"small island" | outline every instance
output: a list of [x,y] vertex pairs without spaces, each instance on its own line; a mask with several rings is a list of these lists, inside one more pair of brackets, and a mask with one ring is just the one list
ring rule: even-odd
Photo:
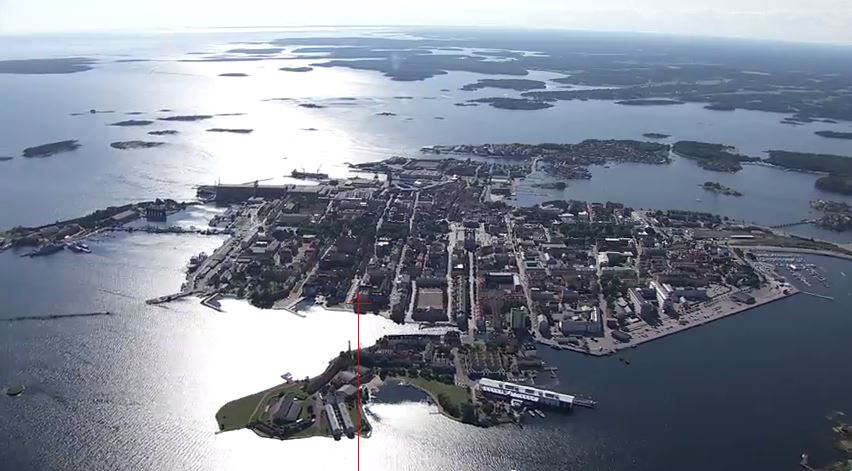
[[111,143],[110,146],[113,148],[121,150],[138,149],[144,149],[153,148],[161,146],[166,144],[163,142],[149,141],[133,140],[128,141],[120,141]]
[[108,124],[111,126],[119,126],[123,127],[134,126],[147,126],[153,124],[153,121],[147,120],[126,120]]
[[390,112],[384,111],[386,112],[379,112],[374,114],[377,116],[385,116],[389,117],[392,116],[396,116],[396,113]]
[[320,109],[325,108],[325,106],[313,103],[302,103],[298,105],[303,108],[316,109]]
[[815,224],[821,227],[840,232],[852,230],[852,206],[846,203],[827,200],[815,200],[810,203],[811,207],[817,211],[823,213],[821,217],[816,220]]
[[174,116],[170,116],[159,118],[157,120],[164,121],[187,122],[191,122],[195,121],[206,120],[214,117],[211,115],[176,115]]
[[22,155],[27,158],[38,158],[49,157],[60,153],[73,151],[82,146],[77,140],[64,140],[61,141],[45,144],[24,149]]
[[643,133],[642,136],[651,139],[665,139],[671,137],[670,135],[661,133],[651,132],[649,133]]
[[206,130],[208,132],[226,133],[247,134],[252,133],[254,129],[240,128],[211,128]]
[[852,140],[852,132],[843,132],[824,130],[826,131],[816,131],[814,134],[825,138],[842,139]]
[[554,106],[552,103],[536,100],[521,98],[490,97],[471,100],[468,102],[479,103],[486,103],[495,108],[510,110],[538,110],[550,108]]
[[9,161],[13,159],[13,157],[9,156],[0,156],[0,162]]
[[153,131],[149,131],[148,134],[151,135],[155,136],[170,135],[175,135],[179,133],[177,130],[155,130]]
[[488,88],[507,89],[519,91],[526,91],[546,88],[546,83],[538,80],[522,79],[481,79],[476,82],[462,86],[459,90],[468,91],[473,91]]
[[815,183],[815,187],[823,191],[847,195],[852,195],[852,176],[846,175],[829,175],[818,178]]
[[293,72],[300,73],[309,72],[313,70],[313,68],[311,67],[306,66],[304,67],[284,67],[279,69],[279,70],[287,72]]
[[702,185],[703,189],[714,193],[719,194],[738,197],[743,196],[740,192],[716,182],[707,181]]
[[675,143],[672,149],[674,153],[680,156],[691,159],[696,160],[699,166],[706,170],[725,172],[736,172],[742,169],[741,162],[748,161],[759,161],[759,158],[754,158],[735,153],[734,148],[726,145],[693,141],[680,141]]
[[248,77],[249,75],[250,74],[242,73],[222,73],[218,75],[221,77]]

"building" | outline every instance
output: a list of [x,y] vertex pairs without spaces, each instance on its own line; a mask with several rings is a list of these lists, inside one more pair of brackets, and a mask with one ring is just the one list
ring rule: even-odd
[[334,438],[337,439],[341,438],[343,432],[343,428],[338,420],[336,411],[334,407],[331,403],[325,403],[325,410],[330,429]]
[[598,308],[596,307],[586,307],[570,317],[560,322],[560,329],[563,335],[568,336],[574,335],[591,336],[599,336],[603,335],[603,323]]
[[419,288],[417,294],[417,299],[413,317],[415,321],[436,322],[443,321],[447,321],[445,309],[445,296],[443,288]]
[[343,430],[350,439],[354,437],[356,431],[356,427],[354,425],[348,408],[346,404],[342,402],[338,402],[336,406],[339,411],[340,417],[342,421]]
[[167,218],[167,212],[165,206],[159,205],[150,205],[146,207],[146,220],[150,222],[166,222]]
[[[652,302],[646,298],[646,292],[640,288],[630,288],[628,291],[629,300],[635,313],[641,317],[644,317],[652,314],[654,309]],[[653,299],[656,293],[651,293],[651,299]]]
[[511,309],[510,314],[511,328],[514,330],[526,330],[526,321],[528,317],[526,309],[523,307],[516,307]]

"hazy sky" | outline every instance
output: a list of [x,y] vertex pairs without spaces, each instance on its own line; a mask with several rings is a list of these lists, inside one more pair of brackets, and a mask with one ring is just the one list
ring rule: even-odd
[[149,29],[226,26],[369,25],[470,25],[594,30],[639,31],[811,41],[852,43],[852,0],[534,0],[313,0],[33,0],[0,0],[0,33],[84,30]]

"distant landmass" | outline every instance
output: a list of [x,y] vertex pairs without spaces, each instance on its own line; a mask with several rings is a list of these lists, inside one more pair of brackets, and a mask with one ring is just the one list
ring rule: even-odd
[[29,158],[49,157],[60,153],[72,151],[78,149],[82,145],[76,140],[63,140],[65,141],[60,141],[27,148],[23,150],[22,156]]
[[221,77],[248,77],[249,75],[250,74],[242,73],[238,73],[234,72],[236,73],[222,73],[218,75]]
[[546,102],[520,98],[489,97],[471,100],[468,101],[475,103],[485,103],[489,104],[493,107],[501,109],[514,110],[539,110],[553,107],[554,105]]
[[253,129],[226,128],[211,128],[206,130],[208,131],[206,132],[228,133],[247,134],[253,132]]
[[626,100],[616,101],[616,104],[634,106],[655,106],[676,105],[680,105],[686,102],[676,100],[660,99],[635,99],[633,100]]
[[154,131],[149,131],[148,134],[151,135],[157,136],[164,135],[175,135],[179,133],[177,130],[156,130]]
[[813,134],[815,134],[822,137],[838,139],[845,139],[852,140],[852,132],[825,131],[817,131]]
[[300,73],[309,72],[313,70],[315,70],[311,67],[305,66],[303,67],[287,67],[279,68],[279,70],[287,72],[296,72]]
[[654,139],[663,139],[671,137],[671,136],[667,134],[657,133],[652,132],[650,133],[643,133],[643,136],[647,138]]
[[112,123],[111,122],[110,126],[147,126],[154,123],[153,121],[147,120],[126,120],[118,122]]
[[122,150],[137,149],[144,149],[158,147],[166,144],[163,142],[144,141],[138,140],[131,140],[129,141],[124,141],[114,142],[109,145],[116,149]]
[[475,83],[464,85],[460,90],[469,91],[473,91],[485,88],[489,88],[508,89],[520,91],[525,91],[537,89],[542,89],[546,88],[546,83],[538,80],[520,79],[480,79]]
[[82,57],[73,57],[69,58],[39,59],[5,60],[0,60],[0,74],[68,74],[88,71],[93,69],[92,65],[97,62],[93,59]]
[[179,115],[175,116],[171,116],[159,118],[157,119],[163,121],[167,121],[190,122],[195,121],[206,120],[214,117],[211,115]]

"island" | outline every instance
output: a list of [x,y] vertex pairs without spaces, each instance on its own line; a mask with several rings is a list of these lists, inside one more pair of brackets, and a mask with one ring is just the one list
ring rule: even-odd
[[153,124],[153,121],[147,120],[126,120],[108,124],[111,126],[120,126],[124,127],[129,126],[147,126]]
[[719,194],[739,197],[743,194],[731,188],[723,185],[718,182],[707,181],[701,186],[706,190],[715,193]]
[[852,195],[852,175],[841,175],[829,175],[818,178],[815,183],[815,187],[823,191],[847,195]]
[[491,97],[489,98],[482,98],[469,100],[470,103],[486,103],[495,108],[510,110],[538,110],[550,108],[554,106],[553,104],[543,101],[519,98]]
[[817,211],[823,213],[821,217],[816,220],[815,224],[821,227],[840,232],[852,230],[852,205],[842,202],[838,202],[827,200],[815,200],[810,203],[811,207]]
[[691,141],[678,141],[673,145],[672,150],[677,155],[697,161],[698,165],[706,170],[725,172],[736,172],[742,169],[741,162],[759,161],[761,159],[750,157],[736,153],[733,147],[728,145]]
[[303,108],[316,109],[320,109],[325,108],[325,106],[313,103],[302,103],[298,105]]
[[838,139],[845,139],[849,140],[852,139],[852,132],[847,132],[831,131],[825,130],[827,131],[817,131],[813,134],[815,134],[822,137]]
[[206,130],[208,132],[226,133],[247,134],[252,133],[254,129],[242,128],[211,128]]
[[190,122],[205,120],[213,118],[213,115],[176,115],[174,116],[170,116],[158,118],[158,120],[163,121]]
[[279,70],[287,72],[296,72],[300,73],[309,72],[313,70],[313,68],[308,66],[303,66],[305,67],[287,67],[279,68]]
[[9,156],[0,156],[0,162],[2,162],[9,161],[13,159],[13,157]]
[[218,75],[221,77],[247,77],[250,75],[245,73],[232,72],[230,73],[222,73]]
[[546,83],[538,80],[522,79],[481,79],[476,82],[462,86],[459,90],[468,91],[473,91],[488,88],[507,89],[519,91],[525,91],[546,88]]
[[175,135],[179,133],[179,131],[175,130],[170,130],[166,129],[168,130],[159,130],[149,131],[148,134],[151,135],[157,136],[168,135]]
[[23,157],[30,158],[38,158],[49,157],[60,153],[73,151],[81,147],[81,144],[76,140],[65,140],[61,141],[25,148],[22,153]]
[[374,114],[377,116],[385,116],[389,117],[392,116],[396,116],[396,113],[390,112],[384,111],[386,112],[379,112]]
[[[231,184],[199,185],[198,198],[224,207],[204,230],[228,236],[212,254],[199,254],[188,261],[185,280],[178,291],[145,301],[152,306],[194,297],[211,310],[223,310],[222,298],[243,299],[262,309],[273,308],[303,316],[305,307],[316,305],[357,315],[379,315],[401,324],[418,324],[417,334],[386,335],[375,344],[355,350],[344,346],[320,375],[300,381],[284,374],[284,383],[225,404],[215,416],[221,431],[249,428],[265,438],[292,439],[313,436],[369,436],[372,430],[363,406],[383,388],[409,386],[421,389],[446,418],[481,427],[502,424],[596,406],[577,386],[549,388],[542,382],[549,368],[537,351],[541,346],[595,356],[612,355],[797,294],[777,253],[792,251],[852,259],[852,250],[837,244],[792,236],[768,227],[734,223],[719,215],[694,211],[632,208],[619,202],[551,201],[532,206],[509,206],[505,200],[540,165],[579,165],[616,160],[666,164],[670,146],[658,143],[616,140],[587,140],[577,144],[499,144],[432,146],[430,158],[394,158],[350,166],[354,172],[382,174],[387,178],[330,178],[326,175],[295,173],[318,178],[317,185]],[[86,218],[35,228],[16,228],[0,235],[8,249],[80,242],[95,230],[166,232],[162,225],[144,228],[126,223],[144,216],[162,220],[171,204],[151,202],[106,210]]]
[[769,150],[769,157],[766,162],[779,167],[795,170],[844,174],[852,174],[852,157],[828,154],[821,154],[775,150]]
[[121,150],[138,149],[145,149],[158,147],[166,144],[165,142],[149,141],[133,140],[128,141],[123,141],[113,142],[109,145],[113,148]]
[[643,133],[643,137],[645,137],[651,139],[665,139],[671,137],[670,135],[666,134],[652,132],[650,133]]

